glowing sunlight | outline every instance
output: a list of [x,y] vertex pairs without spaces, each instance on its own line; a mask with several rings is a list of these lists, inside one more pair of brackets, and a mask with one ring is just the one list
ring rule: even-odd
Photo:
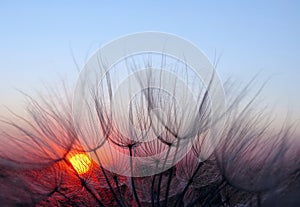
[[85,154],[81,153],[82,154],[77,154],[71,157],[69,160],[72,165],[78,174],[84,174],[88,172],[90,168],[91,162],[90,158]]

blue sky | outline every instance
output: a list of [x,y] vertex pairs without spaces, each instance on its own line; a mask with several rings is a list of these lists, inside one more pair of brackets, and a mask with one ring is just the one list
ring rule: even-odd
[[272,76],[271,82],[267,86],[264,96],[276,105],[280,117],[285,113],[287,108],[292,109],[294,118],[300,117],[300,93],[300,1],[172,1],[122,1],[116,2],[90,1],[5,1],[1,0],[0,6],[0,103],[17,108],[21,99],[14,88],[30,92],[40,88],[43,82],[53,83],[58,82],[61,75],[75,81],[78,73],[71,53],[81,68],[87,57],[91,55],[99,46],[111,40],[129,33],[148,31],[159,31],[173,33],[183,37],[195,43],[213,61],[215,53],[221,58],[217,69],[223,78],[231,76],[240,81],[246,81],[262,70],[262,80]]

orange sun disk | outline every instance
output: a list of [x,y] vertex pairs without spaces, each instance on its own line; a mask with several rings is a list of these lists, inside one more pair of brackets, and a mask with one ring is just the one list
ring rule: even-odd
[[85,154],[83,153],[79,153],[81,154],[76,154],[72,156],[69,160],[76,172],[81,175],[82,174],[84,174],[88,172],[90,168],[91,162],[90,158]]

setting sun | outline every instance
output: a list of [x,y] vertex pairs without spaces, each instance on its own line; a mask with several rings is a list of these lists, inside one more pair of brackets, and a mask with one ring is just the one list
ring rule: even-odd
[[78,174],[84,174],[89,171],[91,163],[91,160],[89,158],[86,154],[80,153],[82,154],[77,154],[71,157],[69,160],[74,168]]

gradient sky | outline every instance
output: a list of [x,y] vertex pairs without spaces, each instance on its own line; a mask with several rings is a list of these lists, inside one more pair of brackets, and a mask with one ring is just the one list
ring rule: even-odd
[[292,115],[295,120],[300,116],[300,12],[300,1],[205,1],[122,1],[111,3],[100,1],[46,1],[8,1],[0,0],[0,104],[4,104],[17,110],[21,99],[14,87],[30,93],[40,88],[43,82],[56,83],[62,77],[75,81],[78,73],[72,54],[80,69],[87,58],[101,45],[120,36],[130,33],[146,31],[159,31],[173,33],[192,41],[213,61],[216,55],[220,59],[217,69],[223,79],[230,76],[242,82],[249,80],[258,72],[262,71],[260,81],[272,77],[263,95],[272,105],[276,105],[279,119],[289,108],[293,111]]

